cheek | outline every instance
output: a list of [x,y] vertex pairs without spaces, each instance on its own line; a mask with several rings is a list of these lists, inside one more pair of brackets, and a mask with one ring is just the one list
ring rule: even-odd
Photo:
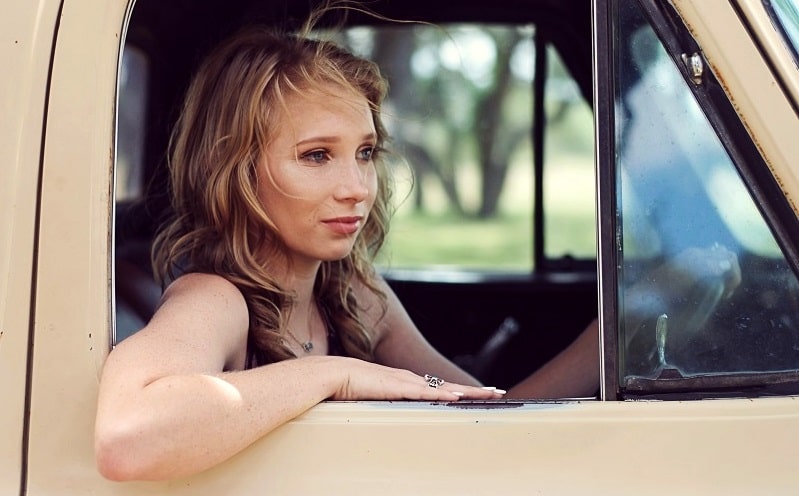
[[378,177],[376,167],[373,166],[369,168],[367,173],[366,182],[369,193],[368,200],[369,204],[370,209],[374,203],[377,196],[378,190]]
[[265,212],[269,215],[273,214],[275,200],[277,199],[279,195],[278,188],[270,177],[266,173],[260,178],[257,190],[258,199]]
[[[294,204],[310,198],[314,195],[313,187],[315,183],[307,177],[296,171],[278,165],[269,169],[265,168],[259,184],[258,191],[259,198],[265,209],[278,211],[295,208]],[[268,212],[273,214],[276,212]]]
[[286,182],[285,179],[279,176],[264,174],[259,183],[257,192],[259,202],[266,216],[269,220],[278,231],[285,228],[291,214],[296,208],[293,200],[291,196],[291,184]]

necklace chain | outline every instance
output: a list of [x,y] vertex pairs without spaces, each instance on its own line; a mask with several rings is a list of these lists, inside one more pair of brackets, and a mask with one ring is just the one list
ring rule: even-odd
[[311,324],[311,317],[310,319],[312,309],[309,307],[309,314],[308,327],[309,337],[307,341],[302,341],[298,339],[290,329],[286,328],[286,332],[293,341],[302,348],[305,353],[309,353],[313,350],[314,346],[312,341],[313,335],[313,328]]
[[300,341],[289,329],[285,329],[294,342],[295,341],[306,353],[310,353],[313,349],[313,345],[312,341],[309,336],[309,340],[305,342]]

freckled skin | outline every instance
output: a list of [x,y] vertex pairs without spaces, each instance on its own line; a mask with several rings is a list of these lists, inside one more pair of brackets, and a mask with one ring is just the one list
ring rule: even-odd
[[[371,157],[377,139],[372,115],[366,100],[363,96],[351,94],[336,98],[317,92],[302,95],[288,95],[286,115],[282,116],[289,125],[282,126],[267,150],[259,166],[259,197],[266,211],[277,227],[297,266],[315,266],[320,261],[341,259],[349,253],[374,203],[377,189],[377,179],[375,167]],[[337,232],[331,228],[331,220],[343,218],[351,222],[356,229],[350,233]]]
[[[295,345],[299,358],[244,371],[250,316],[242,294],[230,282],[217,275],[193,273],[180,277],[168,287],[157,311],[146,327],[118,345],[106,361],[101,382],[95,429],[95,452],[100,473],[113,480],[170,479],[189,475],[216,465],[324,399],[456,401],[460,399],[496,399],[503,396],[500,390],[487,389],[436,351],[423,338],[388,285],[380,279],[376,282],[387,297],[385,311],[376,295],[357,282],[353,286],[365,325],[373,331],[377,364],[340,356],[325,356],[327,348],[321,343],[306,355]],[[348,254],[374,203],[378,180],[371,155],[376,140],[374,123],[364,97],[353,95],[340,99],[328,97],[341,91],[327,91],[325,99],[314,95],[289,97],[280,131],[259,164],[258,196],[289,250],[291,261],[283,274],[272,274],[281,287],[297,295],[288,325],[295,329],[311,329],[314,278],[322,261],[340,259]],[[439,388],[431,388],[423,376],[426,372],[447,380]]]

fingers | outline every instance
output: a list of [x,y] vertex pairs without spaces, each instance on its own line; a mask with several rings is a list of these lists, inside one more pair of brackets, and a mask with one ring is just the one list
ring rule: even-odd
[[340,400],[410,400],[433,401],[456,401],[464,399],[481,400],[501,399],[506,391],[492,387],[477,387],[451,383],[445,380],[431,375],[421,376],[407,370],[393,368],[354,359],[347,360],[348,368],[344,382],[331,399]]
[[465,391],[461,399],[502,399],[507,391],[491,386],[487,387],[483,387],[477,388],[473,387],[469,387],[469,391]]
[[742,276],[736,253],[716,243],[710,250],[711,255],[709,258],[711,264],[715,264],[717,275],[723,278],[724,285],[725,287],[723,297],[728,298],[742,282]]
[[448,383],[442,379],[432,375],[426,374],[423,378],[428,388],[438,390],[448,391],[458,399],[499,399],[503,397],[506,391],[492,386],[480,387],[469,386],[452,383]]
[[692,247],[685,250],[676,256],[670,264],[672,270],[683,274],[686,278],[685,283],[692,285],[700,281],[720,282],[724,284],[724,296],[728,297],[735,291],[742,281],[741,269],[735,252],[715,242],[711,247]]

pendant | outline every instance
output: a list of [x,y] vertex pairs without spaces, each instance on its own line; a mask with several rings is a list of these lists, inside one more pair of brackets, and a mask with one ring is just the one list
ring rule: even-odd
[[306,353],[310,353],[313,349],[313,343],[309,341],[307,342],[301,344],[301,345],[303,349]]

